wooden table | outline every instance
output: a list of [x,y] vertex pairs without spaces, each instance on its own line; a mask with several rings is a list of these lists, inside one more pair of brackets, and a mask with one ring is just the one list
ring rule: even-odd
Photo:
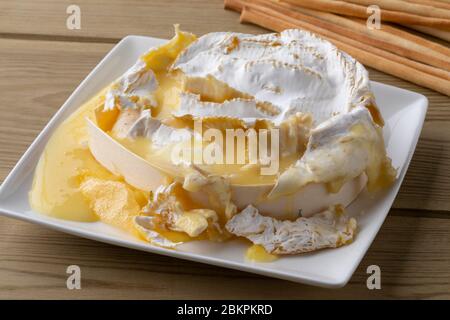
[[[0,298],[190,298],[195,299],[220,298],[450,298],[450,98],[374,70],[370,70],[371,79],[422,93],[428,97],[430,103],[425,125],[404,183],[392,209],[375,241],[348,285],[344,289],[333,290],[317,288],[240,272],[117,247],[79,238],[31,224],[0,217]],[[235,31],[260,33],[264,30],[254,26],[239,24],[237,13],[223,10],[221,0],[170,1],[166,0],[129,1],[111,0],[90,1],[86,0],[24,0],[14,1],[0,0],[0,179],[3,180],[39,132],[80,82],[109,50],[124,36],[134,34],[165,38],[173,36],[172,24],[180,23],[182,28],[200,35],[211,31]],[[66,290],[66,267],[72,263],[82,267],[82,290]],[[81,30],[67,30],[66,25],[66,7],[74,2],[81,7]],[[381,267],[382,290],[368,290],[366,286],[366,268],[373,263]]]

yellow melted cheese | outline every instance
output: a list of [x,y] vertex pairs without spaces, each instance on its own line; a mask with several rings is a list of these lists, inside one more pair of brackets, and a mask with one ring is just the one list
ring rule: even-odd
[[[59,218],[78,221],[95,221],[99,219],[99,215],[94,212],[91,201],[81,193],[80,186],[86,178],[96,178],[105,180],[122,181],[120,177],[115,176],[97,162],[92,155],[88,147],[88,135],[85,117],[95,121],[95,112],[104,105],[106,89],[104,89],[89,101],[82,106],[60,125],[51,136],[41,156],[36,168],[32,188],[29,194],[30,205],[35,211]],[[177,34],[172,40],[156,49],[150,51],[142,57],[148,67],[158,74],[162,74],[184,48],[196,39],[192,34],[177,31]],[[164,76],[159,76],[162,86],[156,97],[159,102],[169,104],[175,95],[176,88],[170,91],[168,87],[176,87],[170,78],[165,86]],[[107,122],[114,122],[118,113],[113,111],[107,113],[103,120]],[[99,123],[99,127],[108,127],[110,123]]]
[[255,262],[270,262],[274,261],[278,259],[278,256],[267,252],[261,245],[252,245],[247,249],[246,254],[245,256],[247,260]]
[[87,133],[85,117],[94,119],[94,110],[103,103],[104,90],[74,113],[57,128],[49,140],[40,158],[35,172],[33,184],[29,196],[31,207],[36,211],[60,218],[79,221],[97,221],[97,217],[80,191],[79,187],[85,177],[89,176],[104,179],[118,179],[96,161],[89,150],[87,144]]

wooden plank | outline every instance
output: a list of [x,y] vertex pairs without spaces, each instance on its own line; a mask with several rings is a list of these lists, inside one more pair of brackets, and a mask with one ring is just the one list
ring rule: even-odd
[[[2,0],[0,4],[0,33],[7,34],[46,35],[71,37],[92,38],[99,40],[103,37],[107,41],[116,40],[131,34],[167,38],[173,35],[173,24],[179,23],[186,30],[199,34],[215,31],[223,31],[254,32],[261,29],[255,26],[238,24],[239,18],[235,12],[223,10],[223,0],[181,0],[171,1],[163,0],[141,1],[136,0],[126,1],[117,0],[99,1],[79,0],[75,2],[68,0],[23,0],[19,2],[13,2]],[[69,30],[66,26],[67,15],[66,10],[68,6],[75,3],[81,8],[81,30]]]
[[[377,298],[450,298],[450,232],[450,219],[435,219],[415,217],[389,216],[371,248],[348,285],[342,289],[332,290],[317,288],[217,267],[210,266],[118,247],[87,240],[7,218],[0,218],[0,299],[28,298],[41,299],[49,298],[156,299],[237,299],[241,298],[250,299],[272,299]],[[81,290],[66,290],[66,267],[73,264],[80,266],[82,275]],[[374,264],[381,268],[381,290],[367,290],[367,266]]]
[[[35,137],[78,84],[110,49],[114,45],[108,44],[50,41],[0,39],[0,69],[2,73],[0,80],[0,89],[3,94],[0,109],[1,114],[0,121],[0,180],[5,177]],[[450,99],[429,91],[430,103],[428,118],[405,181],[394,205],[399,208],[407,208],[441,210],[450,210],[450,198],[446,195],[450,194],[450,171],[448,166],[450,154],[450,108],[444,108]],[[419,87],[406,84],[402,81],[372,70],[372,79],[420,91]]]
[[427,120],[425,124],[414,155],[407,173],[393,207],[402,208],[413,208],[417,209],[424,208],[434,210],[450,210],[450,138],[450,127],[448,121],[439,121]]
[[65,100],[89,72],[112,47],[112,44],[85,44],[66,42],[52,42],[21,40],[0,40],[0,67],[2,74],[0,81],[0,89],[3,94],[3,99],[0,105],[0,156],[0,176],[2,181],[37,135]]

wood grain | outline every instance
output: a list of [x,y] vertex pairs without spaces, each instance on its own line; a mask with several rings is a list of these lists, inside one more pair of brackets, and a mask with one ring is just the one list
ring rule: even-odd
[[[16,220],[0,217],[0,298],[194,298],[450,298],[450,168],[450,98],[371,69],[371,79],[421,93],[428,97],[430,104],[425,125],[407,175],[391,212],[374,243],[347,287],[339,290],[329,290],[300,285],[293,283],[117,247],[75,237]],[[35,137],[80,82],[119,39],[128,34],[138,34],[166,38],[172,35],[172,24],[180,23],[184,29],[200,34],[215,31],[235,31],[259,33],[265,30],[252,26],[239,24],[237,13],[222,10],[222,0],[169,1],[165,0],[140,1],[100,0],[95,1],[81,0],[76,2],[82,10],[82,29],[73,32],[65,27],[66,7],[74,2],[65,0],[13,1],[0,0],[0,90],[2,97],[0,104],[0,181],[2,181]],[[65,288],[66,266],[77,263],[82,269],[82,291],[70,291]],[[372,264],[380,265],[382,272],[382,291],[369,291],[366,287],[366,267]]]
[[[395,216],[390,216],[347,287],[337,290],[323,289],[221,268],[108,245],[68,235],[23,222],[18,222],[5,218],[0,218],[0,298],[64,298],[159,299],[241,299],[276,299],[369,298],[450,298],[450,256],[449,237],[450,219],[437,219]],[[67,278],[66,267],[73,264],[80,265],[82,275],[81,290],[67,290],[65,282]],[[374,263],[381,268],[381,290],[368,290],[366,286],[367,277],[366,268]]]
[[[260,29],[255,26],[238,24],[239,18],[234,12],[223,10],[223,0],[180,0],[176,1],[158,0],[145,1],[133,0],[122,1],[118,0],[79,0],[75,1],[69,0],[21,0],[20,3],[3,0],[0,4],[0,32],[6,34],[46,35],[88,38],[93,38],[98,41],[106,41],[110,42],[131,34],[167,38],[171,37],[173,33],[173,24],[180,23],[183,29],[199,34],[215,31],[222,31],[255,32]],[[66,25],[66,8],[75,2],[81,9],[82,22],[80,30],[67,30]]]

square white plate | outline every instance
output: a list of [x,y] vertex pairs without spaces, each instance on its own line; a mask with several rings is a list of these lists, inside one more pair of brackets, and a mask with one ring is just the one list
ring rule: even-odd
[[156,247],[101,222],[85,223],[61,220],[45,216],[32,211],[28,202],[28,193],[30,189],[34,170],[40,155],[54,129],[69,115],[92,96],[118,77],[132,65],[138,57],[152,47],[162,44],[166,40],[137,36],[128,36],[118,43],[94,69],[72,94],[32,144],[5,180],[0,189],[0,214],[32,222],[65,232],[87,238],[130,248],[226,267],[318,286],[331,287],[341,287],[346,284],[368,249],[388,213],[401,184],[416,146],[426,113],[428,100],[422,95],[394,87],[373,82],[372,86],[377,102],[386,121],[384,132],[388,153],[399,173],[398,179],[390,189],[373,198],[364,193],[349,207],[350,213],[357,215],[363,212],[358,221],[358,233],[354,243],[341,248],[294,256],[283,257],[271,263],[256,263],[246,261],[244,256],[246,248],[245,244],[239,241],[228,242],[224,244],[205,241],[193,242],[182,245],[176,250],[172,250]]

